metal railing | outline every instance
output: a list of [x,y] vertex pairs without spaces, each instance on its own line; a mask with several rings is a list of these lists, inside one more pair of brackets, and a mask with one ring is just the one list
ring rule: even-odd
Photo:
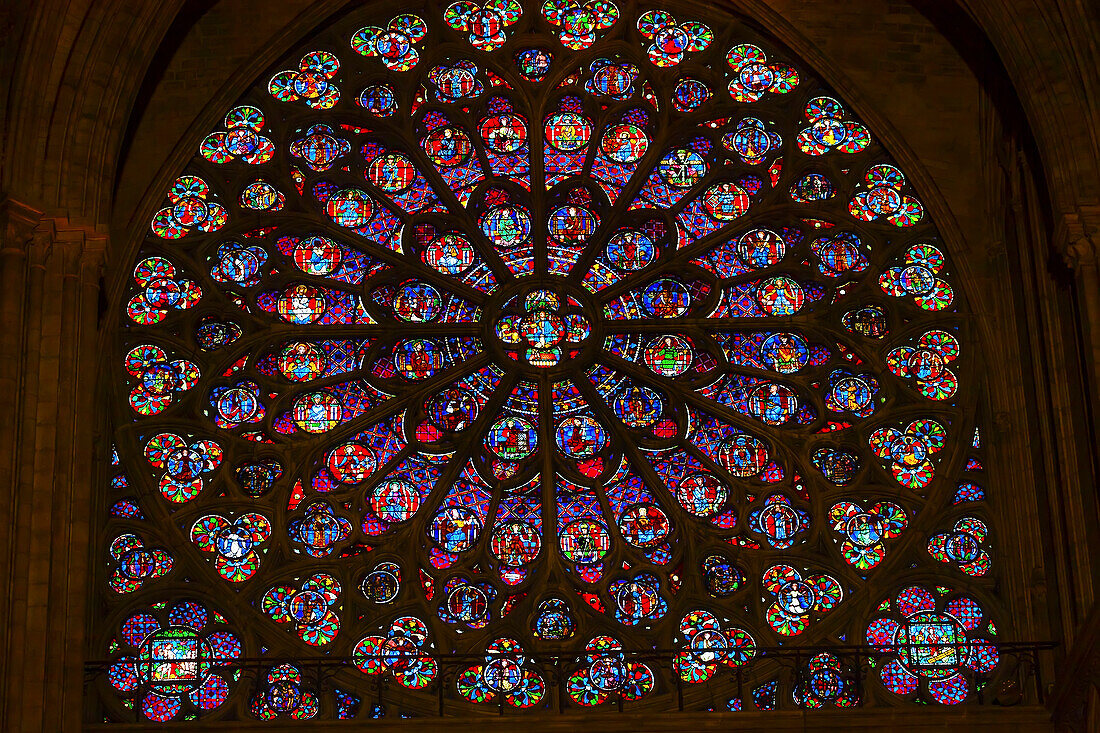
[[[886,691],[877,677],[876,668],[900,653],[916,657],[922,649],[953,650],[955,660],[963,659],[973,645],[969,642],[889,646],[854,645],[798,647],[786,646],[756,647],[755,654],[744,666],[718,665],[718,672],[702,683],[689,683],[679,674],[677,660],[687,653],[703,661],[721,660],[728,648],[656,649],[627,649],[586,653],[504,652],[488,654],[443,654],[427,650],[383,652],[367,659],[383,660],[389,670],[431,658],[437,671],[421,689],[404,688],[389,671],[366,676],[353,665],[364,658],[323,656],[286,658],[269,656],[236,659],[229,663],[209,661],[214,672],[241,671],[236,684],[250,687],[249,699],[265,690],[266,673],[280,664],[291,664],[301,673],[301,688],[319,694],[337,687],[352,692],[367,705],[401,705],[418,715],[458,715],[475,705],[458,694],[455,681],[465,670],[485,664],[488,658],[508,660],[538,673],[545,683],[545,693],[531,710],[562,714],[589,709],[576,703],[566,690],[571,676],[591,666],[592,658],[612,656],[624,663],[645,664],[653,672],[654,686],[645,696],[632,700],[620,690],[610,689],[600,707],[622,710],[691,710],[728,709],[708,702],[737,699],[744,710],[801,709],[791,692],[809,684],[808,662],[817,655],[827,652],[836,659],[835,673],[849,693],[847,707],[895,706],[903,699]],[[1043,655],[1051,655],[1057,642],[1002,642],[994,644],[1000,660],[987,675],[963,669],[972,681],[964,705],[993,705],[1044,704]],[[144,657],[136,661],[145,677],[135,695],[138,701],[147,692],[171,684],[186,683],[182,678],[154,681],[152,671],[158,664],[181,663],[196,666],[194,659]],[[106,682],[107,672],[116,660],[94,660],[85,663],[86,683]],[[751,692],[774,681],[779,684],[764,706],[755,703]],[[501,715],[514,707],[505,703],[505,694],[495,694],[493,700],[476,706],[496,705]],[[925,668],[932,676],[949,668],[935,663]],[[132,712],[140,719],[137,703]],[[107,683],[100,689],[113,692]],[[912,663],[909,670],[921,671]]]

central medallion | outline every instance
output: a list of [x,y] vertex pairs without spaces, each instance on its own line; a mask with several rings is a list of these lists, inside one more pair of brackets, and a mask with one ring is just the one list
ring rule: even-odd
[[494,331],[509,358],[527,366],[544,369],[558,366],[579,356],[591,334],[591,325],[582,305],[575,297],[554,288],[541,287],[515,294],[504,303],[501,314],[495,324]]

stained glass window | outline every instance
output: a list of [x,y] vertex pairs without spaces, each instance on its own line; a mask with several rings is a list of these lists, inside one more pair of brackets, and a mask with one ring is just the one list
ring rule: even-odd
[[[999,666],[990,585],[996,566],[988,521],[964,301],[930,212],[872,130],[801,62],[745,20],[597,0],[464,1],[377,16],[361,8],[284,57],[210,129],[156,211],[128,283],[115,362],[117,383],[102,652],[109,662],[102,698],[107,719],[274,718],[378,718],[388,709],[373,691],[383,679],[405,715],[435,714],[438,704],[578,709],[679,693],[699,709],[823,708],[910,702],[956,704],[974,695]],[[809,647],[796,669],[775,667],[763,649]],[[863,646],[862,658],[819,650]]]

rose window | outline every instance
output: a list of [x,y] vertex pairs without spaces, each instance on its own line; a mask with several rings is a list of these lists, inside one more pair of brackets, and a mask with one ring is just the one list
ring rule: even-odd
[[[997,564],[985,548],[984,493],[962,457],[977,454],[964,311],[947,252],[918,192],[855,113],[779,45],[736,20],[607,3],[491,1],[411,8],[393,17],[360,8],[286,57],[224,115],[161,201],[134,269],[121,317],[115,521],[130,521],[111,555],[118,592],[200,593],[244,634],[245,658],[272,650],[270,690],[255,715],[354,709],[371,675],[390,675],[413,708],[434,709],[437,684],[461,705],[503,700],[518,709],[548,705],[545,652],[586,661],[567,675],[569,703],[583,707],[670,693],[678,685],[720,684],[719,667],[735,667],[760,687],[743,704],[788,690],[785,704],[857,704],[844,659],[826,653],[813,663],[813,682],[787,683],[752,651],[784,643],[826,647],[863,634],[870,596],[889,596],[909,572],[950,573],[975,605]],[[950,643],[973,630],[947,600],[891,621],[891,674],[871,697],[961,702],[975,667],[973,653]],[[201,715],[209,701],[191,692],[216,659],[193,626],[147,636],[181,658],[168,679],[139,659],[132,680],[114,690],[150,717]],[[298,682],[295,657],[352,659],[338,672],[337,703],[317,702]],[[438,655],[453,649],[484,661],[443,675]],[[678,650],[662,662],[631,656],[652,648]],[[145,547],[149,569],[133,569],[131,550]]]

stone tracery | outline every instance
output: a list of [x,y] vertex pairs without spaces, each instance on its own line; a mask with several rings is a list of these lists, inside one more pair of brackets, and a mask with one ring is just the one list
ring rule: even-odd
[[[911,509],[948,490],[935,457],[949,439],[965,451],[955,376],[943,363],[959,356],[954,295],[935,233],[903,176],[864,128],[804,71],[696,22],[645,14],[636,25],[648,56],[572,61],[528,8],[505,2],[449,10],[442,20],[474,46],[415,51],[419,33],[452,39],[437,18],[401,16],[351,39],[368,75],[374,58],[421,81],[351,90],[355,55],[313,49],[228,115],[158,212],[129,311],[136,340],[159,341],[154,323],[177,329],[166,341],[210,352],[202,378],[154,342],[134,345],[127,362],[138,415],[202,413],[191,434],[132,432],[121,453],[142,452],[163,499],[189,508],[210,501],[208,479],[233,466],[241,488],[271,514],[281,560],[305,572],[295,554],[342,560],[353,576],[363,553],[420,543],[423,549],[396,558],[404,601],[418,600],[439,643],[455,622],[487,628],[523,607],[532,588],[551,577],[573,638],[640,624],[669,629],[670,606],[709,600],[679,596],[684,576],[705,574],[703,557],[687,537],[726,557],[764,599],[735,611],[759,638],[796,636],[821,621],[864,579],[833,555],[828,573],[808,561],[811,536],[888,555],[887,507],[877,503],[856,522],[826,522],[836,499],[876,499],[887,476],[914,493],[897,495]],[[267,572],[263,610],[314,646],[338,642],[340,595],[356,585],[316,574],[292,587],[278,584],[275,570]],[[589,38],[550,9],[545,18],[567,50],[632,36],[633,8]],[[284,149],[286,182],[262,188],[231,169],[276,161]],[[916,349],[897,346],[898,323],[944,312]],[[699,64],[691,93],[662,68]],[[700,614],[685,636],[714,640],[723,633]],[[541,49],[508,40],[516,25],[543,33]],[[751,553],[762,544],[790,553],[778,566]],[[315,109],[271,118],[276,101]],[[205,402],[169,412],[188,390]],[[885,381],[883,346],[888,370],[920,387]],[[798,99],[797,124],[783,105]],[[249,555],[234,545],[219,558]],[[724,42],[729,53],[702,61]]]

